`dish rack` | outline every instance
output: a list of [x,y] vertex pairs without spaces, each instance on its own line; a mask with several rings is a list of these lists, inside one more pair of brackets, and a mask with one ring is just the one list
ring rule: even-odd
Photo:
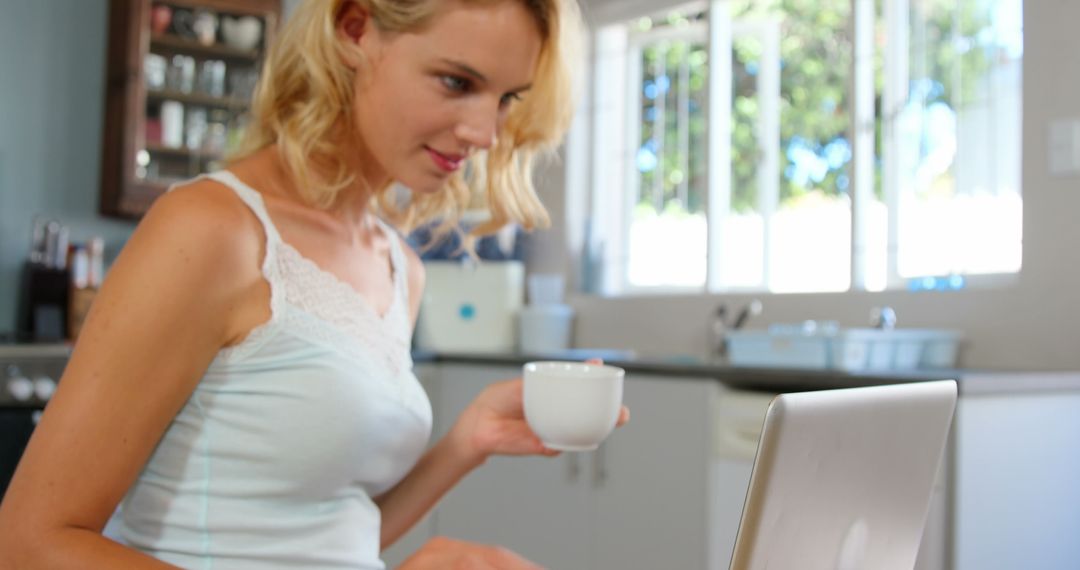
[[775,325],[766,330],[729,331],[727,338],[730,363],[735,366],[828,369],[851,371],[881,371],[956,368],[962,336],[959,332],[941,329],[893,329],[824,327],[800,325]]

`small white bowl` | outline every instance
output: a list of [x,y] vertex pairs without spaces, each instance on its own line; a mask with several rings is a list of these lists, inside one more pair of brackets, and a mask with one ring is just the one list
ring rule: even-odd
[[257,47],[262,37],[262,21],[254,16],[245,16],[239,17],[223,16],[221,24],[221,33],[226,44],[234,48],[244,50],[251,50]]

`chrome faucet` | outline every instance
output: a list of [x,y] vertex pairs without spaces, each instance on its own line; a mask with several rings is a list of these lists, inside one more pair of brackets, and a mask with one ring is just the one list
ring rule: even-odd
[[757,299],[754,299],[743,307],[732,326],[732,330],[738,330],[743,327],[748,319],[752,316],[756,316],[760,315],[763,309],[761,301]]
[[896,324],[896,313],[894,309],[888,306],[872,308],[870,320],[871,324],[874,328],[885,330],[891,330],[895,328]]
[[724,361],[728,355],[728,331],[736,331],[742,328],[750,318],[761,314],[763,307],[761,301],[754,298],[740,309],[733,322],[729,324],[727,306],[724,302],[717,306],[712,315],[709,328],[710,336],[710,348],[714,357]]
[[709,323],[709,344],[711,355],[715,358],[721,360],[726,359],[727,355],[727,308],[726,304],[722,303],[713,311],[711,319]]

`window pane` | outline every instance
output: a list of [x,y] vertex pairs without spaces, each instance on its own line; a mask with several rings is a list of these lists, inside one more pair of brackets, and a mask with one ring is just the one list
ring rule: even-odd
[[725,286],[762,285],[775,292],[841,291],[850,288],[851,216],[848,169],[852,154],[848,131],[850,124],[848,108],[851,75],[850,0],[824,0],[817,2],[739,0],[730,2],[733,33],[732,162],[730,219],[723,220]]
[[[722,237],[720,241],[721,255],[722,284],[729,288],[764,288],[765,262],[765,221],[760,207],[763,192],[775,192],[775,183],[769,188],[769,180],[765,179],[765,189],[761,188],[762,154],[763,142],[759,126],[763,118],[759,82],[764,46],[761,35],[745,32],[732,34],[732,92],[731,125],[730,204],[723,219],[717,221]],[[778,99],[777,94],[773,92],[771,99]]]
[[1016,272],[1021,267],[1022,205],[1020,190],[1022,13],[1021,0],[911,0],[909,8],[910,33],[908,98],[898,117],[899,178],[897,265],[900,278],[961,274]]
[[[794,292],[846,291],[852,286],[852,244],[857,241],[859,286],[875,291],[923,281],[919,277],[1019,271],[1021,259],[1022,223],[1020,188],[1022,0],[720,0],[711,16],[697,8],[617,25],[623,48],[601,56],[597,108],[593,134],[598,149],[593,186],[616,198],[595,201],[593,211],[599,220],[595,251],[607,287],[612,291],[651,289],[742,289]],[[853,6],[859,6],[858,25],[873,26],[872,36],[858,34],[864,49],[875,52],[873,66],[854,65]],[[710,78],[708,59],[722,63]],[[858,212],[852,211],[852,194],[858,189]],[[851,132],[859,132],[857,154]],[[856,103],[860,119],[850,113]]]
[[702,14],[690,15],[673,14],[663,19],[644,19],[638,23],[641,41],[639,106],[636,112],[639,134],[632,169],[636,191],[629,223],[627,280],[631,287],[704,287],[707,265],[707,232],[705,200],[707,190],[706,151],[707,49],[700,33],[687,30],[691,20],[703,18]]

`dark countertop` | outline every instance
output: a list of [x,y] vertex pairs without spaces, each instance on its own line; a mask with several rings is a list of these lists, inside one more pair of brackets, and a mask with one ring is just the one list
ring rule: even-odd
[[66,343],[10,344],[4,344],[0,343],[0,360],[19,359],[31,358],[35,359],[42,358],[48,358],[65,359],[69,357],[72,349],[71,345]]
[[[623,368],[630,374],[694,378],[719,381],[732,388],[768,392],[790,392],[881,385],[951,379],[957,380],[962,395],[1023,394],[1040,392],[1080,391],[1080,372],[1022,371],[960,369],[875,371],[853,371],[818,369],[736,367],[719,362],[715,363],[699,361],[690,357],[663,358],[631,357],[622,359],[606,358],[604,363]],[[443,354],[415,352],[413,358],[415,363],[434,363],[518,366],[530,361],[553,359],[549,357],[520,354]]]
[[[853,371],[817,369],[737,367],[720,362],[708,362],[689,356],[680,356],[667,358],[635,356],[627,351],[578,349],[563,361],[603,356],[605,363],[623,368],[630,374],[670,377],[696,378],[721,382],[734,389],[768,392],[790,392],[953,379],[957,380],[961,395],[1027,394],[1080,391],[1080,371],[1042,371],[955,369],[887,371]],[[557,359],[547,355],[507,354],[443,354],[415,351],[412,356],[415,363],[434,363],[520,366],[529,361]],[[72,347],[66,344],[41,344],[37,345],[0,345],[0,360],[19,358],[67,358]]]

